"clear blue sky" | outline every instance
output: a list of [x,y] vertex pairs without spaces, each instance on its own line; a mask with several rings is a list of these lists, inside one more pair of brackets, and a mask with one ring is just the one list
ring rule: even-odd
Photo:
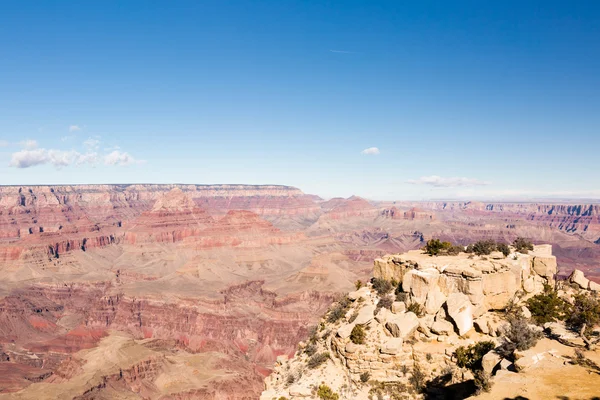
[[180,182],[185,183],[271,183],[292,185],[324,197],[360,195],[376,199],[559,197],[600,197],[600,3],[596,1],[308,1],[0,1],[0,184]]

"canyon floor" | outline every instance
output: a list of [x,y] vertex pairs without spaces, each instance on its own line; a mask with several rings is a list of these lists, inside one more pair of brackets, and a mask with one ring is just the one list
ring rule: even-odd
[[262,391],[264,378],[270,374],[278,355],[291,355],[338,294],[352,290],[355,280],[370,278],[375,257],[419,248],[432,236],[464,245],[485,238],[509,242],[522,235],[537,243],[551,243],[558,260],[560,276],[578,268],[595,281],[600,277],[600,205],[589,204],[438,202],[371,202],[358,197],[324,200],[287,186],[213,185],[81,185],[65,186],[0,187],[0,398],[155,399],[257,399]]

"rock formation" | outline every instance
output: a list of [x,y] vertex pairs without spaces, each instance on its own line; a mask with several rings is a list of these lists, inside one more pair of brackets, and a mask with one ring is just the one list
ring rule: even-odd
[[[286,399],[318,399],[317,391],[324,384],[342,399],[402,398],[411,399],[434,398],[465,398],[466,389],[474,378],[470,370],[458,366],[458,350],[480,341],[489,346],[476,367],[489,379],[496,381],[535,379],[528,374],[541,375],[538,364],[554,368],[556,359],[562,365],[575,344],[564,345],[564,341],[579,340],[576,334],[566,334],[562,331],[563,342],[552,340],[552,333],[528,351],[514,351],[514,360],[505,359],[501,349],[511,318],[532,318],[526,306],[519,306],[524,300],[545,292],[544,284],[552,284],[557,267],[549,246],[543,245],[526,254],[513,252],[508,256],[481,257],[462,253],[456,256],[432,257],[420,251],[384,256],[374,262],[374,283],[350,293],[333,306],[317,326],[308,340],[300,344],[293,358],[279,360],[274,372],[266,380],[261,400]],[[572,282],[589,290],[589,282],[576,270],[571,277]],[[593,393],[600,379],[596,377],[583,383],[582,393]],[[378,282],[394,280],[399,290],[393,295]],[[524,392],[498,387],[495,391],[511,397]],[[587,373],[572,366],[565,372],[586,379]],[[539,332],[542,328],[523,322],[525,331]],[[510,311],[514,317],[498,311],[509,306],[519,311]],[[543,388],[538,390],[527,386],[531,392],[552,393]],[[390,295],[404,300],[389,303]],[[345,316],[338,316],[340,307],[345,307]],[[561,293],[566,296],[571,289],[565,286]],[[548,329],[558,329],[562,325],[554,323]],[[534,282],[526,292],[527,282]],[[365,334],[356,335],[357,328]],[[464,390],[460,394],[452,390]]]

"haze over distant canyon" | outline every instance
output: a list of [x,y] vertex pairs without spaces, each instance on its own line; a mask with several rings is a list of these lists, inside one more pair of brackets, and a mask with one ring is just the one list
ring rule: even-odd
[[35,399],[43,394],[54,398],[257,399],[278,355],[293,355],[298,342],[307,338],[309,329],[339,294],[351,290],[356,280],[370,278],[374,259],[385,254],[420,248],[428,239],[437,238],[465,245],[484,238],[510,243],[518,236],[553,245],[561,277],[578,268],[593,280],[600,282],[600,204],[568,202],[545,203],[427,202],[376,202],[358,197],[322,199],[293,187],[272,185],[137,185],[0,186],[0,398]]

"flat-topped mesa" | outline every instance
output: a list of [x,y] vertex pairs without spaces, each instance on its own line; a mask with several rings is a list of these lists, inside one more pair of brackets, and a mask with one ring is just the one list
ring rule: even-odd
[[402,290],[410,295],[411,300],[424,306],[428,314],[435,314],[446,298],[454,293],[461,293],[467,296],[473,306],[473,315],[478,316],[489,310],[503,309],[514,296],[516,292],[521,290],[528,294],[542,291],[544,284],[552,283],[557,272],[556,257],[552,255],[552,245],[537,245],[527,255],[512,251],[506,258],[501,252],[494,252],[487,256],[476,256],[472,254],[463,253],[453,256],[431,256],[420,250],[415,250],[402,254],[387,255],[374,260],[373,277],[402,283]]

